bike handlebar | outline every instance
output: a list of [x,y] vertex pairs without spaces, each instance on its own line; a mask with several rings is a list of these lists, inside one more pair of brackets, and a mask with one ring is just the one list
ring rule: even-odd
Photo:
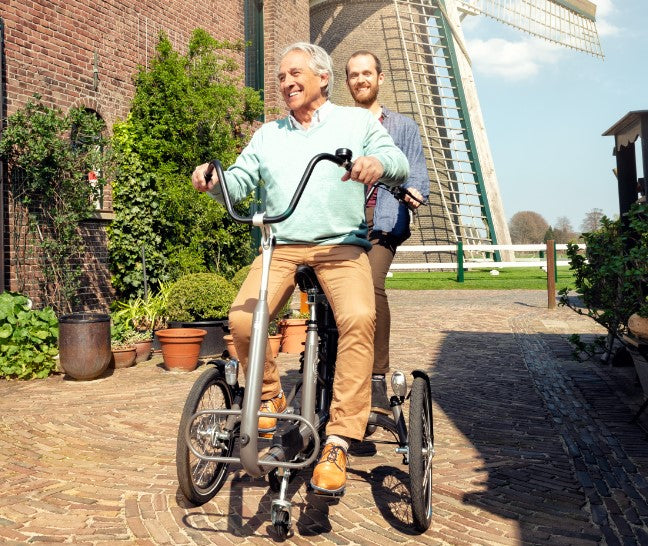
[[[279,223],[292,215],[299,201],[317,163],[323,160],[329,160],[350,171],[352,165],[351,161],[352,155],[351,149],[341,148],[336,150],[335,154],[321,153],[313,157],[309,162],[306,168],[291,200],[288,206],[284,212],[276,216],[263,216],[263,224]],[[212,160],[205,172],[205,179],[208,183],[212,178],[212,173],[215,169],[219,181],[223,188],[223,195],[227,211],[234,220],[240,223],[251,225],[255,222],[255,217],[244,217],[238,214],[234,209],[228,191],[222,166],[219,160]]]

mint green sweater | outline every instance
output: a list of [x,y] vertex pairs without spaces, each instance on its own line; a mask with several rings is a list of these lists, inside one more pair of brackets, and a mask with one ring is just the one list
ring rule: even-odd
[[[334,153],[337,148],[349,148],[353,153],[353,159],[363,156],[375,156],[384,166],[383,182],[397,186],[408,178],[409,167],[406,157],[394,144],[392,139],[379,121],[367,110],[359,108],[334,106],[321,123],[306,131],[293,127],[288,117],[265,124],[256,131],[248,145],[225,174],[232,201],[236,202],[249,195],[262,179],[265,185],[267,214],[272,216],[282,213],[287,207],[310,159],[320,153]],[[364,184],[352,181],[341,182],[344,169],[329,161],[321,161],[315,168],[301,199],[292,216],[282,223],[271,225],[278,244],[353,244],[370,248],[366,235],[364,199]],[[211,192],[212,197],[223,202],[219,184]]]

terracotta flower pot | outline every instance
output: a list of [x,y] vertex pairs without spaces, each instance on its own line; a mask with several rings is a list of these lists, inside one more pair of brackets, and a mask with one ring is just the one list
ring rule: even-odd
[[273,356],[275,358],[277,357],[280,351],[281,342],[283,337],[280,333],[275,335],[269,335],[269,341]]
[[225,342],[226,346],[226,348],[231,358],[239,359],[238,358],[238,357],[236,349],[233,340],[233,336],[230,334],[226,334],[223,338]]
[[639,338],[648,339],[648,318],[644,318],[637,314],[634,314],[629,317],[628,322],[628,328],[632,334]]
[[280,324],[281,332],[282,330],[281,352],[288,353],[301,353],[304,349],[304,345],[306,338],[307,319],[283,319]]
[[135,363],[136,357],[136,349],[134,345],[133,346],[121,348],[112,348],[112,354],[111,367],[114,367],[116,369],[126,368],[131,366]]
[[136,354],[135,362],[137,363],[146,361],[150,359],[152,352],[152,345],[153,341],[151,340],[135,342],[135,346]]
[[161,344],[162,352],[164,363],[167,369],[175,371],[193,371],[197,365],[202,342],[207,332],[203,329],[185,328],[171,328],[167,329],[159,330],[155,333]]
[[[270,335],[268,337],[273,356],[275,358],[277,357],[280,351],[281,342],[283,337],[280,333],[275,335]],[[230,357],[238,359],[239,358],[233,341],[233,337],[230,333],[222,337],[226,343],[226,347]]]

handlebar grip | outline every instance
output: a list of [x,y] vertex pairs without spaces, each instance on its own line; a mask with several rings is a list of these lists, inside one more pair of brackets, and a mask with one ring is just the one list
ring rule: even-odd
[[345,148],[338,148],[335,153],[335,157],[342,161],[338,164],[350,172],[353,166],[353,164],[351,160],[352,156],[352,150]]

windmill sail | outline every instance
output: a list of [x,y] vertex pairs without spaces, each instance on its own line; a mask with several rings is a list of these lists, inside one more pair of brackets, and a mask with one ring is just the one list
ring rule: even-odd
[[585,52],[598,57],[603,57],[595,22],[596,5],[587,0],[456,0],[458,8],[468,14],[482,14],[526,32],[564,46]]

